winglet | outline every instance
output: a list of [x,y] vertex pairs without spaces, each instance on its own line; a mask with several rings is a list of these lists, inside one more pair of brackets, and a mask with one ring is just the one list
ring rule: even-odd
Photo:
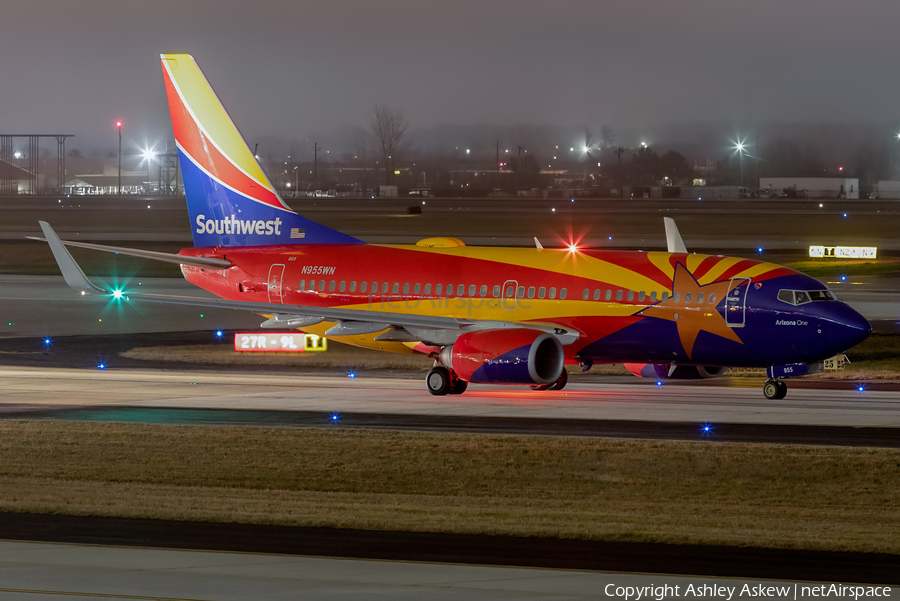
[[539,252],[543,250],[543,246],[542,245],[536,236],[535,235],[534,240],[537,251]]
[[66,282],[70,287],[83,292],[92,291],[98,291],[98,289],[85,275],[61,241],[53,229],[47,222],[39,221],[41,228],[54,256],[61,270],[63,276]]
[[687,251],[674,219],[668,217],[664,217],[667,242],[668,252],[673,253],[687,253]]

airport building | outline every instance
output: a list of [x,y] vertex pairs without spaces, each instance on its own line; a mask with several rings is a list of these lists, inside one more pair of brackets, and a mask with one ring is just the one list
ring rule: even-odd
[[882,180],[877,182],[873,191],[874,198],[887,199],[900,199],[900,181],[896,180]]
[[859,178],[805,178],[779,177],[777,178],[760,178],[759,186],[761,195],[771,197],[786,197],[836,198],[859,199]]

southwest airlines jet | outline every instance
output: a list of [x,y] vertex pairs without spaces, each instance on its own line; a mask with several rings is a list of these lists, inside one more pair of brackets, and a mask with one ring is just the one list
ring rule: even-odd
[[268,179],[192,57],[185,54],[164,54],[161,61],[195,246],[173,254],[61,241],[47,223],[40,224],[68,284],[84,293],[111,293],[88,280],[65,248],[66,244],[178,263],[186,280],[221,298],[207,299],[127,293],[128,299],[247,310],[267,316],[262,328],[294,328],[353,345],[392,352],[428,354],[436,363],[426,376],[426,389],[433,395],[461,394],[469,383],[531,386],[538,390],[559,390],[567,383],[565,364],[624,363],[634,375],[658,379],[707,378],[721,375],[728,366],[767,368],[766,398],[782,399],[788,390],[782,379],[817,371],[822,360],[851,348],[869,336],[871,324],[815,279],[779,265],[747,259],[688,253],[673,221],[666,220],[668,252],[593,250],[577,248],[510,248],[471,247],[454,238],[430,238],[413,245],[373,245],[311,221],[290,210]]

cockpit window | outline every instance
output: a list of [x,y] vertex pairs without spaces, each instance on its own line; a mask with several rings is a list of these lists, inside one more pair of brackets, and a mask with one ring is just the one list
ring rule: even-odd
[[827,301],[836,301],[837,299],[833,293],[827,290],[800,291],[790,290],[780,290],[778,294],[778,299],[783,302],[796,306],[805,304],[810,302]]

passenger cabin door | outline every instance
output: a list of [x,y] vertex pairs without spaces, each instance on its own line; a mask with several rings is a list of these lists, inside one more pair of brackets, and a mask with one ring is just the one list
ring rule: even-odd
[[267,285],[268,293],[268,303],[283,304],[283,296],[282,292],[283,278],[285,268],[285,264],[273,264],[270,268]]
[[750,278],[733,278],[730,283],[725,305],[725,314],[726,324],[730,327],[743,327],[745,324],[746,296],[749,289]]
[[518,284],[517,280],[507,280],[503,285],[501,292],[501,305],[504,310],[516,310],[516,303]]

